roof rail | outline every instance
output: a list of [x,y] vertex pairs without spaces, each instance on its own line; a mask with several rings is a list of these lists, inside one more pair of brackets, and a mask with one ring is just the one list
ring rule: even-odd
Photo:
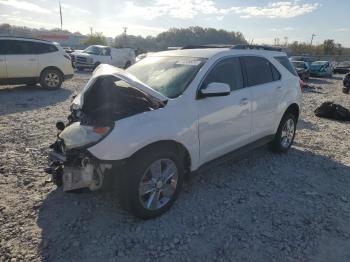
[[232,45],[223,45],[211,44],[213,45],[209,44],[211,45],[190,45],[181,47],[180,50],[189,49],[199,49],[216,48],[231,48],[234,46]]
[[52,43],[53,41],[46,40],[37,38],[30,37],[20,36],[3,35],[0,35],[0,38],[16,38],[21,39],[36,40],[41,41],[48,42]]
[[235,45],[230,48],[233,49],[255,49],[260,50],[273,51],[282,52],[283,50],[284,49],[280,47],[276,47],[264,45],[255,45],[245,44],[241,44],[239,45]]

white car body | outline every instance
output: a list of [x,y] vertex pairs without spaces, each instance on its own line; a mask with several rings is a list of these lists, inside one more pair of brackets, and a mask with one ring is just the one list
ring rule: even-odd
[[[74,56],[74,66],[77,68],[96,68],[100,64],[107,64],[112,65],[116,67],[125,68],[135,63],[135,53],[133,49],[129,48],[114,48],[106,46],[97,45],[93,45],[84,50],[80,50],[72,53],[72,56]],[[88,53],[85,51],[89,48],[94,48],[99,52],[92,53]]]
[[112,183],[119,193],[121,205],[140,218],[152,218],[160,215],[169,209],[176,199],[181,189],[185,174],[190,171],[195,171],[208,162],[225,156],[232,151],[241,152],[268,143],[275,152],[286,153],[292,145],[300,112],[301,96],[301,81],[286,55],[274,48],[250,46],[235,46],[229,48],[189,47],[178,50],[161,52],[148,56],[126,70],[103,64],[96,68],[91,78],[81,93],[74,99],[67,127],[61,122],[56,124],[59,134],[56,142],[50,147],[54,150],[48,155],[51,163],[47,171],[56,185],[63,186],[64,192],[88,187],[92,192]]
[[[294,104],[300,107],[301,101],[301,93],[298,77],[292,74],[275,59],[276,56],[285,56],[284,53],[270,51],[250,50],[203,49],[201,50],[185,50],[167,51],[155,54],[155,56],[194,57],[203,57],[208,59],[182,95],[175,99],[169,99],[136,79],[123,70],[103,65],[98,68],[82,92],[73,102],[75,107],[82,107],[83,96],[100,76],[111,74],[161,101],[168,103],[161,109],[142,113],[116,121],[114,129],[100,142],[87,149],[92,155],[101,160],[118,160],[127,159],[141,149],[153,143],[161,141],[174,141],[184,146],[189,153],[191,161],[190,170],[195,170],[208,161],[215,159],[243,146],[268,136],[273,136],[276,132],[282,117],[288,108]],[[230,96],[201,99],[197,99],[198,88],[208,72],[220,58],[254,56],[267,58],[281,73],[281,80],[261,85],[245,88],[232,92]]]
[[[59,44],[47,41],[35,39],[15,37],[0,37],[0,83],[5,84],[11,84],[34,83],[38,82],[43,71],[49,68],[54,68],[60,71],[64,80],[73,77],[73,70],[70,58]],[[17,48],[13,48],[16,45],[23,45],[24,49]]]

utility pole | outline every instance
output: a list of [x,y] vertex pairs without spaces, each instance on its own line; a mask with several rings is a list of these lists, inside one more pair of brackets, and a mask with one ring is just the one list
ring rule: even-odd
[[317,36],[313,33],[312,35],[311,42],[311,46],[312,46],[314,38],[315,37]]
[[60,19],[61,31],[62,29],[63,23],[62,16],[61,1],[59,0],[59,7]]
[[127,37],[127,30],[128,28],[127,27],[123,27],[124,33],[124,47],[126,47]]
[[93,27],[90,27],[90,34],[92,37],[93,31]]

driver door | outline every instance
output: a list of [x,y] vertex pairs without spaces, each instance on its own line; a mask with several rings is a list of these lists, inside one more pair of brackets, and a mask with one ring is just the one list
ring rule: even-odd
[[208,97],[201,99],[197,99],[196,102],[198,107],[200,151],[200,159],[202,163],[212,160],[244,145],[250,141],[251,135],[251,95],[248,88],[244,88],[244,84],[240,61],[238,57],[232,57],[220,61],[214,66],[206,77],[200,88],[205,89],[208,84],[215,82],[228,84],[231,88],[231,92],[228,96]]

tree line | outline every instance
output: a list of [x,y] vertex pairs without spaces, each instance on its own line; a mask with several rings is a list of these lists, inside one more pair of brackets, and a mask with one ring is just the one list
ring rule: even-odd
[[147,36],[147,37],[128,35],[120,35],[115,38],[114,43],[114,47],[132,47],[138,49],[152,51],[164,50],[170,47],[178,47],[190,45],[226,44],[230,45],[239,44],[248,44],[242,33],[233,31],[219,30],[212,28],[204,28],[195,26],[197,27],[181,28],[172,28],[155,36]]
[[[111,45],[118,48],[125,47],[130,47],[138,50],[138,53],[150,51],[156,51],[165,50],[169,47],[177,47],[189,45],[224,44],[230,45],[239,44],[247,44],[245,37],[241,32],[228,31],[211,28],[204,28],[195,26],[187,28],[172,28],[155,36],[139,36],[122,34],[115,37]],[[284,46],[289,54],[296,55],[306,54],[315,56],[330,55],[334,56],[345,55],[350,55],[350,48],[343,48],[341,44],[337,43],[333,39],[329,39],[318,45],[312,45],[308,43],[300,42],[294,42],[290,44],[285,44]],[[67,30],[55,29],[48,30],[43,28],[39,29],[35,29],[23,26],[17,26],[6,24],[0,24],[0,35],[12,35],[29,37],[48,32],[62,33],[70,35],[83,35],[78,32],[72,33]],[[104,34],[96,32],[86,37],[81,43],[86,46],[96,44],[103,45],[107,45],[107,40]]]

